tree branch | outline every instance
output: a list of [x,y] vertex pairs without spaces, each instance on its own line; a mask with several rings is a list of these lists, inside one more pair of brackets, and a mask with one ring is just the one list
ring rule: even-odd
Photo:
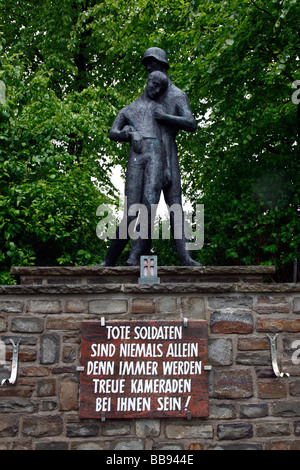
[[260,7],[252,0],[251,1],[251,2],[254,6],[254,7],[263,12],[267,14],[273,18],[272,14],[268,11]]

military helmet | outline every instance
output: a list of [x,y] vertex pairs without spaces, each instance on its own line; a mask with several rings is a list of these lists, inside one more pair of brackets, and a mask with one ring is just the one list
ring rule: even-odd
[[163,62],[169,69],[168,59],[167,55],[165,51],[157,47],[151,47],[146,50],[142,59],[142,64],[145,65],[146,60],[149,58],[154,58],[160,62]]

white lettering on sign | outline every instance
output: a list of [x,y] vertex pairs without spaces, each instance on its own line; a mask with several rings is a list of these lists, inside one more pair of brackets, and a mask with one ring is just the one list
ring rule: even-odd
[[97,397],[96,400],[96,410],[97,412],[104,411],[110,411],[111,409],[111,398],[109,397]]
[[166,375],[186,375],[201,374],[201,361],[173,361],[171,362],[163,362],[163,374]]
[[122,375],[157,375],[158,371],[157,373],[158,362],[152,361],[147,361],[129,362],[125,361],[127,362],[120,362],[119,370],[119,374]]
[[134,330],[135,335],[133,339],[149,339],[147,340],[156,339],[170,339],[168,340],[182,339],[182,326],[177,327],[175,326],[163,326],[159,327],[151,326],[145,327],[135,327]]
[[117,380],[119,379],[93,379],[94,385],[94,393],[106,394],[115,393],[124,393],[125,379]]
[[[203,359],[207,358],[207,336],[204,328],[204,338],[199,338],[191,328],[189,332],[178,322],[168,325],[157,322],[135,322],[131,325],[123,325],[107,324],[98,329],[99,335],[91,334],[92,341],[88,346],[88,358],[85,370],[86,378],[90,380],[90,394],[85,401],[89,407],[93,406],[96,413],[108,412],[115,413],[114,417],[118,417],[117,413],[148,412],[173,412],[172,416],[176,416],[176,412],[184,412],[199,402],[198,389],[194,388],[203,374]],[[207,407],[208,405],[208,385],[204,393],[207,393]],[[195,321],[196,326],[202,321]],[[206,356],[202,359],[203,350]],[[206,341],[205,346],[200,341]]]
[[91,347],[93,354],[91,354],[91,357],[103,357],[101,356],[108,357],[113,357],[116,351],[116,346],[115,348],[114,344],[109,343],[107,344],[92,344]]
[[151,399],[149,396],[148,398],[142,397],[119,397],[117,400],[117,411],[143,411],[147,410],[150,411],[151,407]]
[[131,393],[138,393],[142,394],[147,393],[160,393],[158,394],[167,393],[187,393],[191,392],[191,379],[131,379]]
[[177,410],[181,410],[181,397],[158,397],[158,410],[169,410],[173,411]]
[[106,361],[89,361],[87,365],[87,375],[110,375],[114,374],[114,362]]
[[148,343],[147,344],[143,343],[142,344],[136,343],[126,343],[124,344],[120,344],[120,357],[142,357],[140,356],[149,357],[162,357],[163,353],[162,349],[163,345],[162,344]]

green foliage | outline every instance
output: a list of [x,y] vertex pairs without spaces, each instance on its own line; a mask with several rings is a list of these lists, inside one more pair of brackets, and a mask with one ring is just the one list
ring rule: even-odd
[[[3,30],[3,54],[0,60],[0,79],[5,85],[5,96],[0,105],[0,280],[5,283],[9,278],[7,273],[11,265],[95,264],[103,259],[107,244],[97,239],[95,229],[97,223],[96,207],[105,201],[115,199],[114,190],[109,179],[109,161],[105,154],[108,139],[107,134],[112,114],[110,101],[106,100],[100,105],[104,90],[91,81],[84,89],[78,82],[79,70],[75,63],[75,57],[69,51],[68,44],[74,24],[65,18],[64,29],[57,29],[63,18],[61,9],[67,8],[67,3],[56,7],[50,2],[30,2],[26,5],[12,2],[1,2]],[[50,8],[52,16],[47,13],[46,7]],[[69,3],[69,13],[73,9]]]
[[[300,183],[299,144],[300,114],[299,105],[292,102],[292,83],[296,80],[299,67],[299,41],[297,31],[299,8],[295,1],[250,2],[219,2],[220,7],[216,13],[217,2],[204,2],[207,9],[203,24],[203,30],[194,55],[194,93],[203,99],[208,113],[193,145],[198,149],[198,156],[192,170],[196,183],[187,180],[186,187],[192,198],[196,190],[201,192],[200,200],[205,206],[205,247],[199,255],[200,259],[211,264],[276,264],[281,279],[292,279],[286,277],[286,268],[299,254],[299,205]],[[202,3],[198,10],[204,9]]]
[[[0,99],[0,271],[7,273],[12,264],[94,264],[102,261],[107,245],[95,237],[97,206],[104,202],[116,202],[116,194],[109,177],[112,165],[120,163],[125,169],[129,147],[109,142],[108,132],[117,112],[140,94],[144,87],[147,75],[140,62],[146,47],[161,46],[169,55],[171,80],[189,95],[192,110],[200,123],[196,134],[179,133],[178,140],[184,193],[191,202],[205,204],[205,246],[197,255],[198,260],[206,264],[276,264],[282,280],[287,279],[288,268],[299,253],[299,155],[300,107],[291,98],[299,67],[299,6],[295,0],[273,0],[269,2],[249,0],[117,0],[98,1],[94,0],[27,0],[23,2],[0,0],[0,81],[5,84],[6,99]],[[173,244],[156,241],[154,248],[165,264],[176,264]],[[9,274],[2,274],[2,282],[7,282]]]

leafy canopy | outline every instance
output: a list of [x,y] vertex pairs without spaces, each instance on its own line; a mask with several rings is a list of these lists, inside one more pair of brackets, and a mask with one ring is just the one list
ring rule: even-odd
[[[204,264],[246,264],[275,263],[281,279],[290,279],[291,263],[299,255],[299,139],[300,119],[299,100],[292,100],[293,83],[298,77],[300,51],[298,33],[299,6],[295,0],[221,0],[154,0],[109,0],[105,1],[85,0],[28,0],[24,1],[0,0],[0,35],[1,43],[0,78],[7,94],[0,104],[0,261],[3,273],[13,264],[92,264],[102,261],[107,245],[95,237],[96,207],[103,202],[115,202],[117,194],[110,180],[111,167],[116,164],[126,165],[128,147],[109,142],[108,131],[118,111],[138,96],[145,86],[146,74],[140,62],[146,47],[159,46],[169,54],[171,80],[188,94],[193,112],[200,124],[196,134],[179,133],[178,141],[184,193],[191,202],[205,204],[205,246],[195,257]],[[174,264],[173,245],[155,241],[155,249],[160,257],[160,264]],[[2,274],[3,282],[11,281],[7,274]]]

